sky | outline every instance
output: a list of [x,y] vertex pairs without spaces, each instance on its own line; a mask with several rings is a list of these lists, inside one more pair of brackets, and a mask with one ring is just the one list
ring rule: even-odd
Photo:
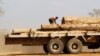
[[88,12],[92,11],[95,7],[96,9],[100,8],[100,0],[1,0],[2,2],[2,7],[4,8],[5,12],[3,16],[0,16],[0,28],[7,29],[22,28],[40,28],[41,24],[49,24],[48,20],[50,16],[51,17],[53,16],[57,16],[60,18],[57,21],[59,24],[61,20],[61,17],[66,16],[88,16]]

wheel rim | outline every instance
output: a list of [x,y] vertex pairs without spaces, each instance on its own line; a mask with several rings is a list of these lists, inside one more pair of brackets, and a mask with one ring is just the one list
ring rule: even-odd
[[47,47],[47,49],[50,53],[57,54],[62,52],[64,47],[63,42],[61,40],[57,39],[52,39],[48,42]]
[[77,50],[78,48],[78,44],[74,43],[73,42],[72,47],[73,50]]
[[59,45],[56,43],[55,42],[52,46],[52,48],[55,52],[56,51],[59,49]]

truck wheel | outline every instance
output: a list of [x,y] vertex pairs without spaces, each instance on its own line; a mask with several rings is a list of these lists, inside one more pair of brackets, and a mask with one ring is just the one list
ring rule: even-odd
[[79,53],[82,49],[82,44],[80,40],[73,38],[74,39],[70,39],[67,43],[66,48],[68,52],[69,53],[73,53],[74,54]]
[[45,44],[44,43],[43,48],[46,53],[49,53],[47,49],[47,44]]
[[52,39],[48,42],[47,47],[47,48],[50,53],[57,54],[62,52],[64,47],[64,45],[62,41],[58,39]]

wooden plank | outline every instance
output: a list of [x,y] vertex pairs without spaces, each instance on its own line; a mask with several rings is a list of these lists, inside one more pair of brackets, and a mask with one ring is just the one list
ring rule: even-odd
[[97,32],[93,33],[87,33],[87,35],[97,35],[95,36],[100,35],[100,32],[96,33]]
[[9,38],[18,38],[23,37],[24,38],[28,38],[28,35],[8,35]]
[[30,28],[16,28],[18,29],[13,29],[13,32],[11,33],[28,33],[30,30]]

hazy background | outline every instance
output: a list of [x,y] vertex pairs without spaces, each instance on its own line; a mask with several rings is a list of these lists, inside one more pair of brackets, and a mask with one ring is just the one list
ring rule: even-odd
[[[58,16],[60,19],[58,19],[59,24],[61,19],[61,17],[66,16],[88,16],[88,11],[89,13],[92,9],[96,8],[100,8],[100,0],[1,0],[2,4],[3,9],[4,7],[5,13],[3,16],[0,16],[0,30],[1,28],[0,33],[0,54],[7,53],[34,53],[41,52],[43,51],[42,46],[29,46],[13,45],[5,45],[5,39],[4,35],[9,32],[9,29],[18,28],[39,28],[41,24],[49,23],[48,22],[48,18],[52,16]],[[83,51],[90,51],[90,52],[94,50],[90,50],[86,49],[86,46],[84,50],[83,48]],[[100,49],[96,50],[94,51],[99,51],[100,53]]]
[[88,11],[89,13],[92,9],[97,8],[95,9],[100,8],[100,0],[1,0],[3,4],[2,8],[3,6],[5,10],[5,14],[1,17],[0,18],[0,28],[1,28],[5,29],[4,28],[8,29],[15,28],[23,28],[21,27],[32,28],[30,27],[35,28],[33,27],[38,28],[40,27],[40,24],[48,23],[48,18],[52,16],[58,16],[60,19],[57,21],[60,21],[62,16],[88,16]]

